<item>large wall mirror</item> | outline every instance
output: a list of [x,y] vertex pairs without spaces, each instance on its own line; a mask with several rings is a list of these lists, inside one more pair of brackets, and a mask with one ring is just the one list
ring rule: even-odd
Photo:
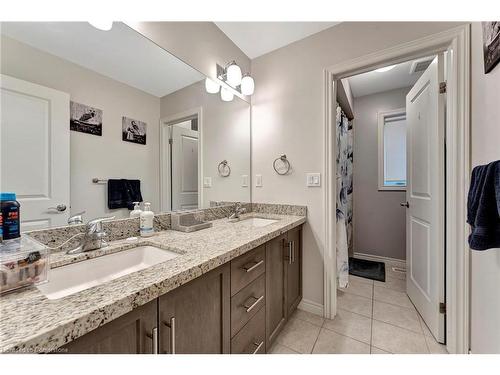
[[5,23],[1,25],[1,170],[0,191],[16,193],[20,203],[23,231],[65,225],[71,216],[84,211],[84,220],[113,215],[117,218],[129,217],[130,202],[137,199],[139,191],[143,202],[150,202],[154,212],[204,208],[217,201],[250,201],[250,105],[235,95],[232,101],[222,101],[219,95],[210,94],[205,91],[205,76],[123,23],[115,22],[109,31],[100,30],[85,22]]

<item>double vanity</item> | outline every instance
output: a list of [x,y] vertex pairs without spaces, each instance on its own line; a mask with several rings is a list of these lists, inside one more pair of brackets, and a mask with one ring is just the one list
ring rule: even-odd
[[[49,282],[0,297],[0,339],[2,352],[119,353],[265,353],[301,299],[302,271],[302,225],[306,219],[306,207],[296,206],[249,204],[250,209],[237,220],[228,219],[224,208],[198,210],[213,224],[210,228],[188,233],[170,230],[168,214],[158,215],[156,222],[162,221],[163,229],[149,238],[131,237],[111,240],[105,248],[77,254],[69,254],[61,248],[51,252]],[[32,232],[30,236],[48,244],[63,240],[71,227]],[[112,232],[128,237],[137,222],[132,218],[109,223]]]

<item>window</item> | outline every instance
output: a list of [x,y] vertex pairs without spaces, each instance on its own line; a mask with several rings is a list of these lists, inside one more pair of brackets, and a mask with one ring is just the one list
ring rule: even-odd
[[406,190],[406,113],[404,108],[392,111],[378,113],[378,180],[379,190]]

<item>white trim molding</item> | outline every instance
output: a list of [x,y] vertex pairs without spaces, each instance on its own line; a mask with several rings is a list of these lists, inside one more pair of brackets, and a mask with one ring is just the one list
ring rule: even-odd
[[309,300],[303,299],[302,299],[297,308],[304,311],[320,316],[324,317],[324,306],[318,303]]
[[446,263],[447,349],[449,353],[469,353],[469,249],[467,241],[468,227],[466,220],[466,203],[470,174],[470,23],[446,31],[330,66],[324,70],[324,125],[325,203],[324,217],[325,225],[324,276],[324,317],[333,318],[336,313],[336,211],[335,118],[332,114],[335,106],[337,80],[379,68],[447,51],[452,58],[449,66],[447,95],[446,148]]
[[392,264],[396,264],[401,265],[404,269],[406,266],[406,260],[394,258],[375,255],[369,254],[364,253],[354,252],[354,257],[356,258],[381,262]]

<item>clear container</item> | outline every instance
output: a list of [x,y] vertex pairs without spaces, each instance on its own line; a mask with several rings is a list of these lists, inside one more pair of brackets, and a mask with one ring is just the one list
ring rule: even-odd
[[24,287],[48,281],[48,274],[50,266],[49,259],[49,249],[37,241],[25,235],[21,235],[20,238],[4,241],[0,245],[0,294]]

